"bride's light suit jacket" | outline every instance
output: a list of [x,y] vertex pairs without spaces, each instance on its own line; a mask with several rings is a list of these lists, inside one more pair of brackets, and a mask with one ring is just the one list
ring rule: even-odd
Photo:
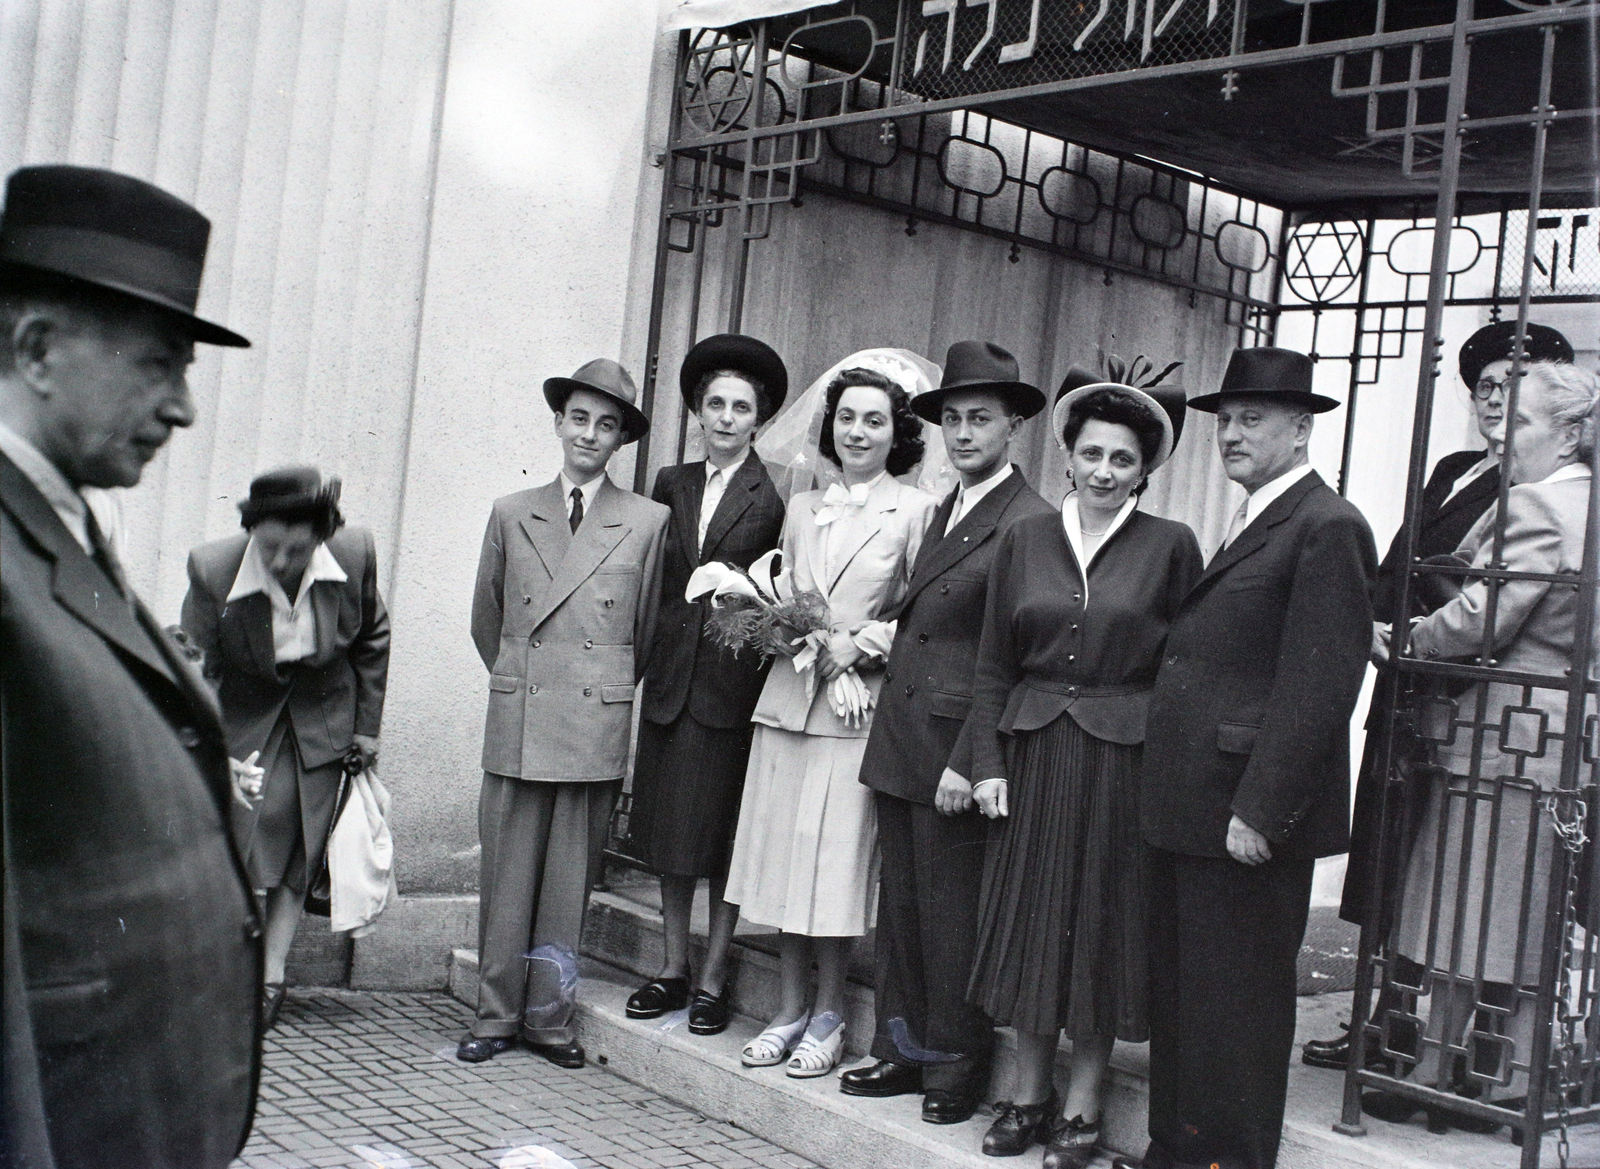
[[[816,515],[823,502],[824,491],[801,492],[790,501],[782,542],[784,572],[795,592],[815,589],[827,598],[835,627],[849,629],[865,621],[893,621],[905,597],[915,560],[939,499],[886,475],[874,485],[830,578],[824,564],[826,526],[817,526]],[[870,730],[870,716],[858,727],[835,715],[826,697],[819,697],[815,668],[797,673],[788,659],[773,662],[752,721],[781,729],[831,737],[866,737]],[[875,699],[886,678],[881,670],[869,669],[859,674]]]

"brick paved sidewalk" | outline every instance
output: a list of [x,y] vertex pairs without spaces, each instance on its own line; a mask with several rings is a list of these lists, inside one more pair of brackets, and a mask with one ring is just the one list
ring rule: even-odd
[[669,1169],[704,1166],[714,1169],[814,1169],[812,1163],[726,1123],[709,1120],[594,1065],[578,1070],[562,1069],[520,1048],[478,1065],[459,1063],[452,1054],[471,1012],[444,994],[372,993],[326,990],[291,990],[278,1027],[269,1035],[254,1134],[234,1169],[483,1167],[543,1169],[534,1149],[547,1149],[581,1169]]

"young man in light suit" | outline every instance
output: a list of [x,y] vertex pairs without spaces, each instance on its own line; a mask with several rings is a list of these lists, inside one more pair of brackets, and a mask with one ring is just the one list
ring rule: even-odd
[[649,420],[634,406],[638,393],[625,368],[597,358],[568,378],[550,378],[543,385],[563,451],[563,470],[553,483],[497,499],[484,537],[473,604],[471,634],[490,676],[479,815],[481,845],[480,987],[477,1019],[457,1050],[458,1059],[480,1063],[509,1048],[519,1033],[529,1046],[559,1066],[582,1067],[585,1055],[570,1026],[576,983],[577,950],[588,893],[599,872],[601,851],[627,762],[634,693],[651,639],[669,508],[612,485],[604,470],[614,451],[646,434]]
[[1015,357],[994,344],[967,340],[950,346],[940,387],[913,398],[912,410],[942,427],[946,451],[961,480],[935,512],[914,566],[859,778],[874,791],[882,861],[877,930],[875,1063],[842,1073],[841,1092],[876,1098],[922,1091],[924,1121],[950,1125],[971,1118],[987,1086],[994,1031],[988,1018],[965,998],[974,950],[988,822],[974,809],[967,765],[952,755],[970,706],[989,567],[998,537],[1020,517],[1052,510],[1008,460],[1011,443],[1023,422],[1044,407],[1044,393],[1021,381]]

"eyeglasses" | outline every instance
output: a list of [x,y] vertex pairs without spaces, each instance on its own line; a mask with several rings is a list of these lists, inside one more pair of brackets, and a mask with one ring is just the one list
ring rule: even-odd
[[1472,394],[1475,400],[1486,401],[1498,391],[1505,397],[1507,393],[1507,388],[1511,380],[1509,378],[1499,381],[1488,378],[1483,378],[1473,387]]

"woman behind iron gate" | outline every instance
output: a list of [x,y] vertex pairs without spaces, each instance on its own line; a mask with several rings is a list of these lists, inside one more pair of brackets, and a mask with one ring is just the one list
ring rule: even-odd
[[[1101,1132],[1102,1087],[1114,1040],[1147,1041],[1144,849],[1139,826],[1138,775],[1146,707],[1170,619],[1203,569],[1197,541],[1188,526],[1138,511],[1138,494],[1171,452],[1184,417],[1185,397],[1177,387],[1142,389],[1070,375],[1052,415],[1052,430],[1069,455],[1074,490],[1058,513],[1019,520],[1001,540],[992,565],[972,710],[963,733],[972,744],[974,797],[992,825],[981,899],[977,952],[968,997],[997,1022],[1017,1029],[1015,1097],[1000,1103],[982,1149],[993,1156],[1019,1155],[1035,1142],[1046,1143],[1045,1169],[1082,1169],[1089,1164]],[[1063,1028],[1073,1043],[1072,1073],[1064,1105],[1052,1082],[1054,1054]]]
[[[775,351],[755,338],[726,334],[703,339],[687,354],[680,372],[680,389],[704,433],[707,459],[661,470],[652,497],[671,508],[656,635],[645,680],[629,832],[637,852],[660,876],[666,954],[659,975],[630,996],[627,1016],[646,1020],[688,1006],[690,1032],[716,1035],[729,1024],[724,965],[739,909],[722,898],[754,726],[750,721],[768,666],[753,652],[736,654],[710,640],[703,629],[710,602],[685,600],[686,584],[695,568],[712,560],[745,568],[779,543],[785,508],[760,458],[750,448],[757,429],[777,412],[787,393],[787,370]],[[710,928],[705,959],[690,999],[689,926],[695,886],[699,878],[709,878]]]
[[[782,999],[778,1015],[741,1053],[746,1066],[775,1066],[791,1054],[786,1073],[796,1077],[825,1076],[840,1060],[844,1039],[844,982],[851,943],[870,927],[877,886],[876,828],[871,792],[857,781],[871,713],[853,721],[834,712],[831,683],[853,666],[874,695],[882,683],[881,663],[892,640],[892,624],[881,620],[898,606],[937,499],[893,478],[914,468],[923,457],[922,422],[910,409],[911,391],[928,388],[925,373],[879,352],[872,366],[846,367],[826,385],[818,445],[820,455],[840,469],[844,482],[793,496],[783,533],[783,566],[795,592],[816,589],[829,601],[832,627],[816,665],[798,673],[791,660],[779,659],[771,668],[754,716],[756,726],[726,895],[750,921],[780,928]],[[808,1004],[807,983],[813,957],[818,971],[816,996]]]
[[204,655],[203,673],[217,688],[231,756],[246,762],[253,753],[265,774],[259,804],[251,811],[235,808],[234,826],[253,886],[266,894],[264,1025],[272,1026],[283,1002],[286,961],[308,888],[321,869],[346,761],[370,767],[377,757],[389,655],[389,618],[376,584],[376,556],[370,531],[343,527],[337,479],[325,483],[315,467],[291,467],[262,474],[251,483],[249,498],[239,505],[244,533],[197,546],[187,561],[190,586],[182,608],[182,627]]

